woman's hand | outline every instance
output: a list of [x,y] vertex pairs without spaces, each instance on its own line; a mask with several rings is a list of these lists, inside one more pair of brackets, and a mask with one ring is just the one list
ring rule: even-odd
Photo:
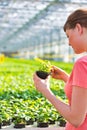
[[44,80],[40,78],[36,75],[36,72],[33,77],[34,83],[35,86],[37,90],[43,94],[48,90],[49,90],[49,75],[48,78]]
[[65,81],[66,83],[69,77],[69,75],[63,70],[55,66],[52,66],[51,73],[52,78],[59,79]]

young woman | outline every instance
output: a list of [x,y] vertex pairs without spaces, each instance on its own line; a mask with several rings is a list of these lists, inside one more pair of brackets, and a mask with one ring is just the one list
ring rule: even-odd
[[[65,93],[69,101],[69,104],[66,104],[56,97],[52,92],[49,87],[49,77],[45,80],[41,80],[35,73],[34,76],[34,82],[36,89],[42,93],[54,106],[61,115],[67,120],[67,124],[66,125],[65,130],[87,130],[87,56],[85,55],[80,58],[75,62],[74,66],[70,75],[69,76],[66,72],[55,66],[52,67],[52,77],[56,79],[60,79],[64,81],[65,82],[65,86],[64,91],[65,89]],[[87,9],[79,9],[70,14],[64,26],[64,30],[68,38],[69,42],[69,44],[73,49],[76,54],[79,54],[87,51]]]

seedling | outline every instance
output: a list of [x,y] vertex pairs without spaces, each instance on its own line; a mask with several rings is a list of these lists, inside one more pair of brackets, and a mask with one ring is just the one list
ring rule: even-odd
[[36,58],[36,59],[40,64],[39,69],[38,67],[38,71],[36,71],[36,73],[38,76],[39,77],[43,79],[46,79],[48,75],[49,76],[51,73],[51,68],[52,66],[50,62],[46,60],[41,60],[43,59]]

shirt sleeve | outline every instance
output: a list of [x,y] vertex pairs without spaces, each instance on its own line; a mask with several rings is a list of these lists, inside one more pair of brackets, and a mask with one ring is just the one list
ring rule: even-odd
[[81,60],[78,60],[75,64],[73,70],[73,80],[72,85],[81,87],[86,88],[87,88],[87,61],[85,62]]

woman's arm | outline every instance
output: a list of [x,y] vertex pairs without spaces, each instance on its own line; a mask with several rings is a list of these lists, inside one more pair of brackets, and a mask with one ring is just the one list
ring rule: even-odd
[[51,91],[48,91],[42,92],[45,97],[50,101],[61,115],[68,121],[73,125],[76,127],[80,126],[83,122],[85,118],[87,111],[87,90],[84,89],[79,87],[74,87],[73,90],[71,105],[70,107],[69,105],[64,103],[58,99],[56,97]]
[[61,115],[74,126],[77,127],[81,125],[85,118],[87,111],[87,89],[82,88],[75,86],[73,88],[72,93],[72,97],[71,106],[67,104],[66,104],[57,98],[56,97],[50,90],[49,87],[49,83],[47,79],[46,80],[42,80],[36,76],[36,73],[34,76],[34,82],[37,90],[41,92],[54,106]]

